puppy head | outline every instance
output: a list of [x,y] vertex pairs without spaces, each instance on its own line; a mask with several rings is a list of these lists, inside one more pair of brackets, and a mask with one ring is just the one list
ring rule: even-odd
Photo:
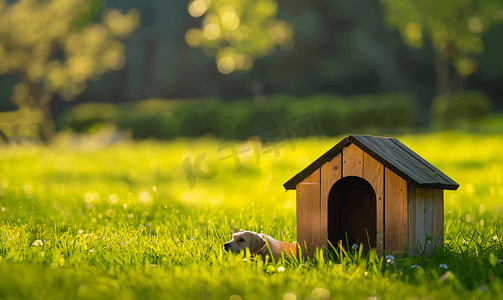
[[224,244],[224,249],[226,252],[231,251],[237,253],[239,253],[249,247],[251,253],[254,254],[258,252],[263,249],[266,243],[265,238],[263,234],[258,234],[254,232],[250,231],[245,231],[241,230],[240,232],[233,234],[232,240]]

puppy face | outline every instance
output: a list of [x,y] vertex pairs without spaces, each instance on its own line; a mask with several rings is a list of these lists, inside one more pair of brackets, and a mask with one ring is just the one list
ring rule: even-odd
[[262,236],[251,231],[245,231],[241,230],[240,232],[233,234],[232,240],[224,244],[224,249],[226,252],[231,251],[237,253],[239,253],[247,248],[249,248],[252,254],[262,249],[266,242]]

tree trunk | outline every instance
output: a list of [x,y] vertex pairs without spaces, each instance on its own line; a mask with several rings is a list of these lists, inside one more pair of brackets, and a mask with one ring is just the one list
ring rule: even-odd
[[55,126],[49,106],[48,102],[44,104],[37,107],[42,113],[43,118],[40,125],[40,137],[41,141],[45,144],[48,144],[56,134]]
[[434,51],[435,59],[435,69],[437,85],[437,95],[444,96],[449,100],[453,94],[454,90],[452,86],[449,65],[449,59],[447,55],[438,54],[437,51]]
[[14,94],[11,99],[17,105],[19,109],[26,109],[32,112],[39,112],[43,120],[40,120],[39,137],[44,144],[48,144],[52,139],[56,133],[55,129],[55,125],[50,111],[49,104],[52,99],[52,93],[48,91],[36,83],[25,81],[18,84],[14,90]]
[[2,139],[3,140],[5,145],[7,145],[9,142],[9,140],[6,134],[0,129],[0,135]]

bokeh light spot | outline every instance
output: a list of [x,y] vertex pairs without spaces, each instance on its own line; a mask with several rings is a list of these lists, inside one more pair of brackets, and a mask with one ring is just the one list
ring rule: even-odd
[[218,38],[220,34],[220,28],[217,24],[211,23],[204,27],[203,34],[206,39],[210,40],[214,40]]
[[311,297],[312,297],[319,300],[328,300],[330,297],[330,291],[324,288],[315,288],[311,293]]
[[114,209],[108,209],[107,212],[107,216],[111,218],[115,216],[115,214],[116,214]]
[[94,197],[92,193],[86,193],[84,196],[84,201],[87,203],[91,203],[94,199]]
[[150,201],[151,199],[151,197],[149,193],[144,191],[138,194],[138,200],[144,203],[146,203]]
[[194,47],[200,45],[203,40],[203,33],[200,29],[194,28],[192,28],[187,31],[185,35],[185,40],[188,45]]
[[468,29],[474,33],[481,33],[483,29],[483,25],[480,19],[476,17],[472,17],[468,22]]
[[423,36],[422,33],[422,29],[420,25],[416,23],[409,23],[406,25],[405,32],[408,40],[412,42],[416,42],[421,41]]
[[217,65],[218,70],[223,74],[228,74],[234,71],[235,67],[236,67],[234,59],[232,57],[226,56],[227,57],[222,57],[222,58],[218,60]]
[[[466,77],[470,75],[475,72],[477,68],[477,63],[473,60],[468,58],[464,58],[460,60],[459,60],[457,64],[456,65],[456,69],[459,75],[465,77]],[[468,193],[474,193],[474,189],[472,185],[467,185]]]
[[119,195],[116,193],[112,193],[114,194],[109,195],[107,199],[107,202],[111,205],[112,205],[116,204],[119,200]]
[[233,30],[237,29],[240,23],[240,20],[236,13],[232,12],[227,12],[222,15],[222,24],[225,29],[229,30]]
[[276,14],[278,9],[278,5],[275,1],[265,0],[261,0],[257,2],[255,6],[255,13],[263,18],[271,17],[272,16]]
[[290,292],[287,292],[289,293],[285,293],[283,296],[283,299],[286,300],[296,300],[297,298],[295,294]]
[[202,0],[196,0],[192,2],[191,2],[188,9],[189,13],[192,17],[199,17],[203,15],[206,11],[208,7],[207,6],[206,2]]

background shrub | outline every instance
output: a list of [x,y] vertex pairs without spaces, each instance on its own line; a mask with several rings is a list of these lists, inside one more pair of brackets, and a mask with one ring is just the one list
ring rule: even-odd
[[452,129],[462,127],[476,128],[480,122],[488,116],[490,112],[490,102],[488,98],[484,93],[477,91],[463,91],[457,93],[449,99],[444,96],[439,96],[434,99],[432,105],[433,127],[440,129]]
[[414,99],[408,94],[397,93],[381,95],[365,95],[354,97],[346,97],[324,94],[309,96],[303,98],[282,94],[250,100],[246,99],[230,102],[225,102],[217,98],[198,100],[148,100],[135,103],[117,105],[92,103],[79,105],[63,112],[60,119],[60,126],[64,129],[72,129],[79,132],[87,132],[94,123],[110,122],[115,124],[120,128],[132,131],[134,138],[141,139],[153,136],[159,139],[172,139],[178,136],[195,137],[210,134],[225,139],[245,139],[262,133],[273,128],[280,128],[284,123],[309,114],[314,117],[324,135],[333,136],[351,132],[391,132],[412,127],[416,124],[416,108]]

